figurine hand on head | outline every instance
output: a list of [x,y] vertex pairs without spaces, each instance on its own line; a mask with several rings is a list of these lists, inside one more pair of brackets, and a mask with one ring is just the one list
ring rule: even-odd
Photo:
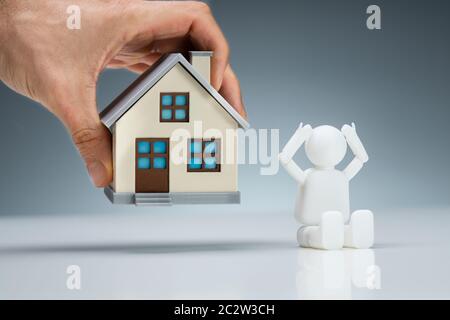
[[341,131],[344,135],[347,139],[347,137],[351,137],[356,135],[357,136],[356,130],[356,126],[354,122],[353,121],[351,125],[346,124],[342,127]]
[[311,135],[313,130],[311,126],[312,125],[306,124],[308,125],[303,126],[303,122],[301,122],[297,130],[300,136],[300,139],[304,141],[308,140]]
[[289,163],[296,152],[300,149],[304,142],[308,140],[311,135],[313,130],[310,125],[303,126],[303,123],[301,122],[293,136],[290,139],[279,155],[279,159],[281,163],[285,165]]
[[367,162],[369,158],[367,153],[356,131],[356,126],[354,122],[353,121],[351,126],[346,124],[342,127],[341,131],[344,135],[346,139],[348,144],[357,158],[359,158],[363,163]]

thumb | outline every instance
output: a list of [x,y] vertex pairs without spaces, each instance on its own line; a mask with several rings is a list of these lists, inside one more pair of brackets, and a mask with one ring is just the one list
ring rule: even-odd
[[97,118],[90,125],[84,124],[73,130],[72,135],[73,141],[85,163],[87,169],[92,181],[96,187],[106,187],[112,180],[112,165],[111,142],[111,135],[108,129],[102,124],[97,115]]
[[111,136],[109,131],[100,120],[97,110],[95,100],[95,94],[91,95],[85,93],[73,99],[65,98],[65,106],[54,111],[70,132],[73,141],[85,163],[88,172],[95,187],[106,187],[112,180],[112,159]]

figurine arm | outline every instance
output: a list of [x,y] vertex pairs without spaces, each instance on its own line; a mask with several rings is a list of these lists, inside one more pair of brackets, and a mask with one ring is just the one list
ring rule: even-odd
[[354,178],[362,168],[363,164],[367,162],[369,158],[367,153],[361,141],[356,132],[356,128],[354,123],[352,123],[352,126],[344,125],[341,131],[342,131],[352,152],[354,153],[355,157],[348,166],[344,169],[344,173],[347,177],[350,180]]
[[359,159],[356,157],[355,157],[344,170],[344,173],[345,175],[348,179],[349,180],[353,179],[359,172],[362,168],[363,166],[363,162]]
[[290,176],[294,178],[299,184],[304,184],[304,183],[306,179],[306,175],[305,173],[292,159],[286,163],[282,159],[280,153],[280,161],[283,166]]
[[306,176],[305,173],[292,159],[297,150],[300,149],[304,142],[308,139],[312,132],[312,127],[309,125],[303,126],[302,122],[296,131],[285,146],[282,151],[279,155],[279,159],[281,164],[286,170],[298,183],[303,184],[305,181]]

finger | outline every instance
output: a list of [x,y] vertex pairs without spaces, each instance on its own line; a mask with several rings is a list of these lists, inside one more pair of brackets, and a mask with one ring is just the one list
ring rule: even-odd
[[242,99],[240,85],[238,80],[235,74],[229,65],[228,66],[225,71],[223,80],[222,85],[219,91],[220,94],[228,101],[230,105],[234,107],[239,114],[245,118],[247,118],[247,114]]
[[127,69],[132,72],[139,74],[143,74],[147,69],[148,71],[149,65],[142,63],[143,64],[138,64],[127,66]]
[[147,70],[152,65],[156,62],[165,54],[173,52],[181,53],[187,55],[190,47],[189,44],[189,40],[184,38],[172,39],[157,41],[144,48],[133,48],[132,46],[128,46],[120,51],[112,60],[107,63],[107,68],[114,69],[121,69],[125,68],[137,74],[141,74]]
[[229,50],[227,42],[220,28],[214,18],[209,8],[206,4],[194,1],[166,2],[149,2],[137,2],[131,11],[133,23],[127,24],[129,32],[133,32],[132,38],[136,41],[149,42],[185,37],[189,39],[196,50],[205,50],[214,52],[211,69],[211,81],[214,88],[218,89],[221,87],[225,70],[228,64],[229,54]]
[[152,42],[149,49],[153,53],[158,53],[162,54],[171,53],[181,53],[186,55],[189,50],[193,48],[193,45],[188,36],[183,36],[183,37],[167,39],[160,40],[156,40]]
[[143,64],[147,65],[147,67],[152,65],[161,58],[162,54],[158,53],[152,53],[150,54],[145,55],[147,56],[133,57],[116,57],[107,63],[107,68],[115,69],[122,68],[127,68],[130,66],[139,64]]
[[95,126],[88,126],[82,125],[72,133],[72,138],[81,155],[85,162],[89,174],[93,183],[97,187],[106,187],[112,180],[112,165],[111,142],[111,135],[108,129],[99,121]]
[[95,88],[93,93],[90,88],[81,87],[77,95],[67,92],[63,99],[60,99],[54,112],[66,126],[70,133],[73,141],[84,161],[89,174],[94,185],[98,187],[106,187],[112,180],[112,160],[111,135],[109,131],[101,122],[96,108],[95,97]]
[[185,54],[185,56],[192,46],[188,38],[184,38],[179,38],[156,41],[151,42],[151,44],[143,43],[139,39],[137,44],[132,41],[122,48],[111,61],[108,62],[108,67],[113,68],[125,68],[130,65],[141,63],[145,63],[151,65],[159,59],[163,54],[175,52]]

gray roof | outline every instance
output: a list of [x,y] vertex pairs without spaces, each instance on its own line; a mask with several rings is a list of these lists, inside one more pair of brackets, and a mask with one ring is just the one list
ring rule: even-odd
[[169,71],[178,63],[187,70],[196,81],[233,117],[240,126],[245,129],[249,128],[249,124],[199,73],[195,69],[184,57],[181,53],[172,53],[164,56],[150,68],[145,72],[108,106],[100,113],[101,120],[109,129],[145,94]]

